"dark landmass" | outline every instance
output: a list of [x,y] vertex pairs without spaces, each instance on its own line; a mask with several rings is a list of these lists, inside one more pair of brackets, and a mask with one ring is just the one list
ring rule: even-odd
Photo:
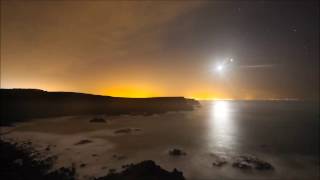
[[192,99],[187,99],[183,97],[167,97],[145,98],[123,98],[80,93],[68,92],[51,92],[35,89],[0,89],[1,105],[1,121],[0,125],[8,125],[14,122],[35,118],[40,118],[60,116],[75,115],[97,114],[116,115],[124,114],[139,115],[149,115],[158,113],[162,113],[170,111],[193,110],[195,106],[199,106],[198,102]]
[[107,175],[103,177],[98,178],[95,180],[183,180],[185,179],[182,172],[179,171],[175,169],[171,172],[169,172],[163,169],[159,166],[155,164],[155,162],[150,160],[146,160],[137,164],[128,165],[125,170],[119,173],[112,172]]
[[51,157],[40,160],[35,160],[39,157],[39,153],[35,151],[30,147],[25,144],[23,146],[12,143],[6,142],[0,139],[0,165],[1,163],[0,179],[13,180],[24,180],[22,179],[31,180],[75,180],[75,168],[65,168],[65,167],[52,171],[50,171],[54,163],[55,157]]

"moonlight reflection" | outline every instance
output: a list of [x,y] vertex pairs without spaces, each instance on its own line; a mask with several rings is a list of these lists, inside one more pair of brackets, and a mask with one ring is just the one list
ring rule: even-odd
[[211,112],[209,122],[209,130],[208,134],[209,138],[209,145],[211,149],[213,147],[218,148],[216,147],[221,148],[224,150],[231,148],[231,147],[234,142],[234,135],[236,130],[233,119],[232,114],[232,106],[231,102],[225,101],[213,101],[211,105]]

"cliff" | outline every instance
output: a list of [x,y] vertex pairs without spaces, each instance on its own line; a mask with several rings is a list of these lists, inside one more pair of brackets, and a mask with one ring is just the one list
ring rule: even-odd
[[132,114],[136,115],[140,114],[145,115],[157,113],[162,113],[170,111],[193,110],[194,107],[200,104],[196,101],[191,99],[187,99],[183,97],[167,97],[145,98],[121,98],[108,96],[94,95],[81,93],[67,92],[51,92],[35,89],[0,89],[1,105],[1,125],[9,124],[13,122],[29,119],[59,116],[74,115],[97,114],[107,114],[111,115],[128,114]]

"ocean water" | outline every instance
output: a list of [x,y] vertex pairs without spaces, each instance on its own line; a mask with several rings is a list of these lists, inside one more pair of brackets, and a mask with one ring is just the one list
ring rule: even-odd
[[[94,148],[104,148],[102,144],[85,149],[81,152],[81,148],[70,149],[76,152],[80,162],[87,160],[90,168],[90,164],[97,168],[101,165],[105,165],[119,169],[122,164],[139,162],[148,159],[154,160],[165,169],[171,170],[175,168],[182,171],[187,179],[293,179],[319,179],[319,105],[313,102],[291,101],[202,101],[201,106],[193,111],[176,112],[147,116],[131,116],[127,115],[115,116],[102,116],[110,123],[90,123],[89,120],[94,116],[83,116],[47,119],[43,119],[28,123],[16,125],[15,134],[30,132],[57,135],[63,135],[64,140],[80,134],[85,139],[97,139],[108,142],[112,147],[98,152],[100,161],[88,158],[86,153],[95,151]],[[272,164],[275,169],[270,171],[248,170],[243,170],[232,167],[232,163],[238,155],[253,155]],[[120,128],[141,128],[141,132],[131,134],[114,135],[113,131]],[[180,157],[172,157],[168,155],[168,151],[173,148],[179,148],[185,151],[188,155]],[[213,167],[212,163],[216,156],[225,158],[228,162],[223,167]],[[121,154],[127,156],[125,160],[118,161],[110,158],[113,154]],[[97,172],[88,168],[84,173]],[[60,150],[58,154],[63,156],[64,151]],[[69,161],[78,161],[75,157]],[[56,141],[58,147],[61,140]],[[61,143],[64,148],[67,143]],[[46,144],[46,139],[41,141]]]

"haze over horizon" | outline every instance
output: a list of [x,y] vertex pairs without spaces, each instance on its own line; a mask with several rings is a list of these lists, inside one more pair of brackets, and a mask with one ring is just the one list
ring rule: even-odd
[[[33,88],[51,91],[70,91],[124,97],[184,96],[199,99],[281,99],[285,98],[302,99],[319,99],[319,5],[318,1],[302,2],[273,2],[259,1],[253,2],[221,1],[153,2],[61,1],[57,2],[51,1],[1,1],[1,88]],[[217,64],[233,58],[233,64],[221,72],[216,72]]]

